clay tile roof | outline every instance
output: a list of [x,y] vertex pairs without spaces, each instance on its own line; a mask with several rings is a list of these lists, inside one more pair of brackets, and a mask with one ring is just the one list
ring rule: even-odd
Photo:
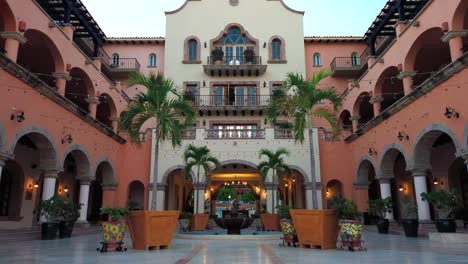
[[304,39],[305,42],[309,42],[311,43],[315,42],[319,43],[323,42],[327,43],[338,42],[364,42],[365,38],[361,36],[306,36]]
[[163,37],[108,37],[110,38],[106,38],[105,42],[108,44],[152,44],[165,43],[165,38]]

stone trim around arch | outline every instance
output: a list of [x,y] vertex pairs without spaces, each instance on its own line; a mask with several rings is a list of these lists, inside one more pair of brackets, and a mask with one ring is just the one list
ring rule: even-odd
[[247,166],[248,166],[255,169],[257,168],[257,164],[254,163],[249,161],[241,160],[226,160],[221,162],[221,166],[232,164],[241,164]]
[[463,141],[463,146],[462,144],[461,148],[464,149],[468,150],[468,122],[467,122],[464,129],[462,143]]
[[[276,35],[271,37],[268,43],[268,55],[269,53],[268,59],[268,63],[271,64],[285,64],[287,63],[286,48],[286,42],[284,38],[278,35]],[[274,40],[279,40],[281,44],[280,56],[280,60],[273,60],[273,45],[272,45]]]
[[424,168],[422,167],[429,168],[430,166],[430,160],[416,160],[416,156],[418,151],[420,147],[421,140],[429,133],[433,131],[437,131],[448,134],[452,140],[455,146],[455,153],[461,152],[462,148],[457,137],[455,132],[451,129],[441,124],[431,124],[422,130],[415,139],[412,148],[412,156],[410,160],[408,160],[407,167],[408,170],[418,168]]
[[[377,171],[376,172],[376,177],[379,178],[393,178],[393,166],[398,153],[402,154],[405,160],[408,169],[408,165],[410,160],[406,152],[402,146],[398,144],[394,143],[387,145],[383,150],[378,162],[379,166]],[[392,155],[388,158],[390,158],[391,164],[390,163],[391,168],[388,168],[384,162],[387,162],[386,157],[388,157],[388,155]],[[385,176],[389,176],[387,175],[390,169],[391,169],[391,177],[382,177]],[[396,153],[391,153],[392,151],[396,151]]]
[[[161,178],[161,181],[158,182],[158,185],[164,184],[162,185],[167,185],[168,178],[170,174],[174,171],[179,169],[183,171],[184,171],[185,167],[184,165],[178,165],[168,168]],[[191,177],[193,182],[196,182],[196,175],[195,175],[192,170],[191,175]],[[149,180],[152,182],[153,180],[154,179]]]
[[7,152],[7,134],[5,128],[0,121],[0,152]]
[[355,177],[355,181],[353,184],[356,186],[362,185],[366,184],[367,186],[369,183],[367,178],[364,182],[361,178],[360,180],[360,172],[362,164],[366,161],[370,163],[374,169],[374,172],[376,172],[376,167],[375,162],[370,156],[366,155],[359,160],[357,170],[356,168]]
[[[304,184],[309,183],[311,183],[312,182],[309,177],[307,173],[300,167],[295,165],[289,165],[289,167],[293,170],[295,170],[301,174],[304,179]],[[319,183],[321,182],[316,182]]]
[[[182,60],[183,65],[184,64],[200,64],[202,63],[201,58],[201,46],[202,44],[199,38],[193,35],[192,35],[188,37],[184,40],[183,62]],[[190,53],[189,52],[189,41],[191,40],[195,40],[197,44],[196,59],[195,61],[190,61],[189,58]]]
[[259,48],[259,39],[257,39],[250,35],[249,33],[241,24],[237,23],[230,23],[220,32],[218,36],[210,40],[210,47],[211,51],[214,47],[214,44],[227,34],[229,29],[232,27],[237,27],[240,29],[241,33],[241,34],[245,34],[246,37],[252,41],[255,42],[255,49],[256,53],[259,53],[260,49]]
[[86,178],[80,177],[80,175],[76,175],[78,176],[80,180],[92,180],[94,176],[93,175],[93,168],[91,162],[92,161],[91,156],[90,156],[88,151],[81,145],[77,144],[70,146],[67,150],[66,149],[61,159],[61,165],[63,168],[65,161],[66,157],[74,151],[78,151],[82,153],[86,158],[86,160],[88,164],[88,172],[85,172],[86,176]]
[[106,157],[102,158],[100,158],[95,164],[95,166],[93,172],[92,179],[95,180],[96,178],[96,174],[97,170],[102,163],[108,163],[112,170],[112,176],[111,183],[105,184],[104,183],[104,178],[103,181],[103,186],[105,186],[107,185],[116,187],[118,184],[118,180],[116,176],[115,170],[115,166],[113,164],[111,160]]
[[45,169],[50,169],[54,170],[55,169],[61,171],[62,167],[59,163],[59,149],[51,133],[50,133],[45,129],[40,127],[34,126],[29,126],[24,128],[15,134],[15,136],[10,145],[9,151],[12,155],[13,154],[17,143],[20,138],[28,134],[35,133],[39,134],[45,137],[49,142],[54,152],[53,155],[54,160],[55,158],[55,167],[53,168],[42,168]]

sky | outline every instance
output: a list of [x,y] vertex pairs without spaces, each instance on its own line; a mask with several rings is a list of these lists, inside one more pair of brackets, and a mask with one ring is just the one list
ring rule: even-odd
[[[90,12],[108,37],[154,37],[165,36],[165,16],[164,11],[171,11],[180,7],[186,0],[82,0]],[[287,5],[294,9],[298,10],[305,11],[304,24],[305,36],[363,36],[380,11],[388,0],[284,0]],[[248,0],[238,0],[241,1],[250,1]]]

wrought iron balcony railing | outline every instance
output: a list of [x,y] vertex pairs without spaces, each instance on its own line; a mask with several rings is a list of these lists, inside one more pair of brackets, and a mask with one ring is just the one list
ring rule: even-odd
[[211,130],[206,130],[206,139],[265,139],[265,130],[256,129],[244,130],[246,129],[238,130],[229,130],[209,129]]
[[292,139],[294,138],[294,134],[292,129],[275,129],[274,134],[274,138],[277,139]]
[[227,56],[221,57],[213,56],[209,56],[207,60],[207,64],[212,65],[227,65],[231,66],[244,65],[261,65],[262,63],[262,57],[260,56],[252,56],[248,57],[244,56]]
[[254,107],[268,107],[272,103],[273,95],[246,95],[228,96],[228,97],[221,95],[207,95],[205,96],[185,94],[184,97],[187,101],[191,101],[195,107],[205,108],[228,107],[239,107],[243,108]]

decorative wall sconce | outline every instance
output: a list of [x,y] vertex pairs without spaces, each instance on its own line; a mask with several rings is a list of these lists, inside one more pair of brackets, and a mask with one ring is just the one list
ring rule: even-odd
[[33,183],[30,183],[28,186],[28,190],[31,191],[33,190],[33,185],[34,187]]
[[264,119],[264,123],[266,126],[267,122],[267,118]]
[[73,140],[72,135],[70,134],[65,135],[62,139],[61,142],[63,144],[67,143],[70,144],[74,141]]
[[15,108],[12,108],[13,112],[10,117],[10,120],[14,121],[15,120],[19,123],[23,122],[26,118],[25,117],[25,112],[21,110],[16,111]]
[[460,115],[457,111],[456,112],[454,108],[450,107],[446,107],[446,112],[444,114],[446,118],[451,119],[453,117],[457,119],[461,116]]
[[329,188],[327,188],[326,191],[326,195],[329,196],[330,194]]
[[204,44],[204,48],[207,48],[207,42],[205,40]]
[[295,178],[293,178],[292,180],[293,184],[295,182]]
[[370,156],[377,155],[377,151],[373,148],[369,148],[369,154]]
[[406,185],[405,188],[403,185],[399,185],[399,190],[400,192],[407,191]]
[[263,48],[266,48],[267,47],[267,43],[265,42],[264,41]]
[[444,184],[442,180],[438,181],[440,180],[438,178],[434,178],[433,184],[436,185],[440,185],[438,184],[443,185]]
[[397,133],[399,134],[398,135],[397,138],[401,141],[405,140],[403,139],[409,140],[409,137],[405,132],[401,131]]
[[267,85],[266,81],[264,81],[263,85],[264,89]]
[[68,193],[69,190],[67,186],[64,186],[64,189],[63,189],[65,193]]
[[59,186],[58,191],[59,194],[63,193],[62,192],[62,188],[63,187]]
[[202,85],[203,83],[203,87],[206,87],[206,83],[204,79]]
[[203,120],[203,124],[202,122],[203,126],[206,126],[206,120]]
[[39,189],[39,183],[36,181],[33,186],[33,187],[37,189],[38,187]]

